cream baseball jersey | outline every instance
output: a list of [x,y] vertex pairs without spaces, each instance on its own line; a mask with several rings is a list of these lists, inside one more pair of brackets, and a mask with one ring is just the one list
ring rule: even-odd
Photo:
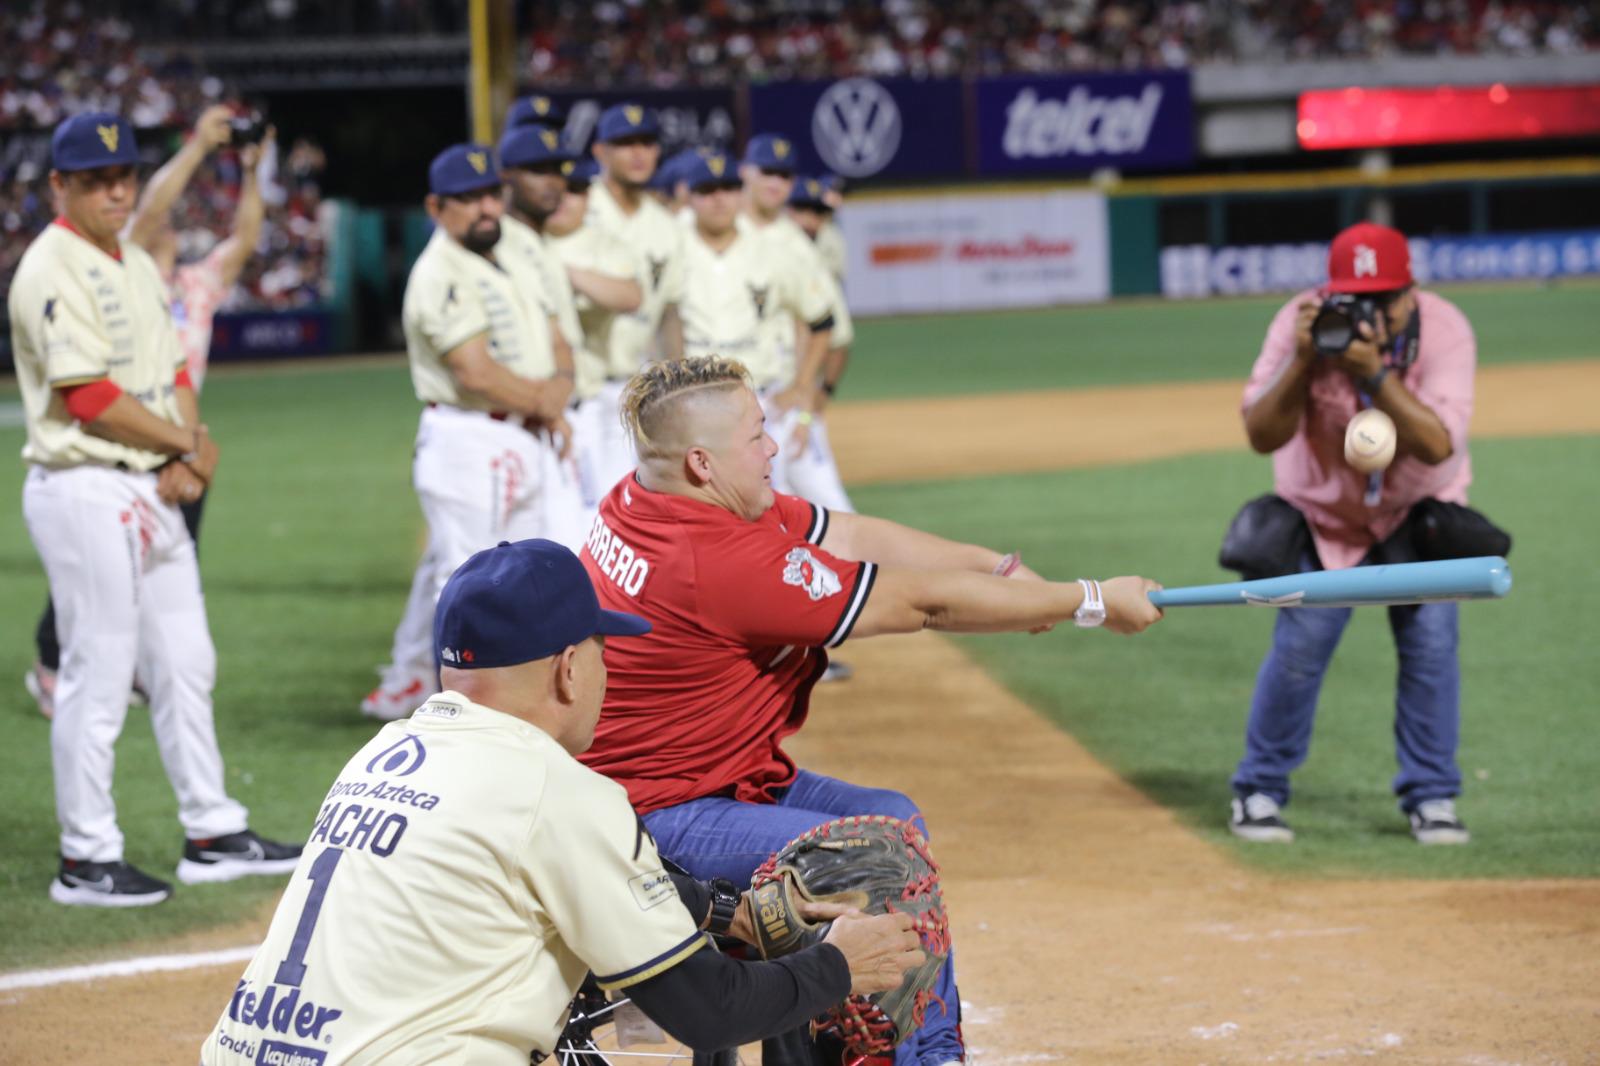
[[108,379],[159,417],[181,425],[174,379],[184,363],[170,312],[167,290],[151,257],[139,247],[123,244],[120,259],[106,253],[58,219],[30,243],[15,272],[8,300],[17,375],[27,422],[27,441],[21,454],[27,462],[55,468],[91,463],[148,471],[166,463],[170,456],[104,440],[85,431],[68,412],[56,388]]
[[[583,346],[574,352],[576,377],[575,394],[581,400],[596,395],[607,378],[631,376],[638,363],[613,365],[611,335],[616,313],[598,305],[582,294],[574,292],[574,302],[583,337]],[[547,246],[554,250],[562,265],[575,267],[611,277],[637,279],[634,258],[625,244],[611,230],[599,225],[586,223],[566,236],[549,238]]]
[[[825,276],[814,257],[805,260],[789,253],[786,243],[763,232],[740,232],[722,252],[715,251],[692,229],[686,239],[684,295],[680,305],[687,356],[718,355],[743,361],[759,390],[786,383],[793,374],[792,314],[809,323],[829,317],[832,308]],[[785,346],[779,333],[787,328],[791,335]]]
[[[817,246],[791,218],[783,215],[764,225],[759,225],[745,213],[736,220],[742,233],[755,233],[772,242],[778,256],[786,263],[789,270],[807,286],[820,286],[826,293],[833,321],[830,337],[830,347],[848,346],[853,340],[853,326],[838,279],[829,270]],[[770,333],[770,342],[792,374],[795,340],[794,321],[780,314],[767,322],[766,328]]]
[[680,302],[684,281],[684,230],[674,217],[650,196],[644,196],[637,211],[630,215],[624,213],[602,180],[591,184],[587,221],[607,228],[632,251],[635,261],[635,274],[643,290],[641,307],[634,312],[617,316],[612,328],[607,360],[613,375],[629,376],[649,357],[665,306]]
[[555,368],[552,352],[548,301],[540,275],[526,267],[518,255],[503,253],[492,259],[470,252],[437,228],[411,270],[404,297],[402,319],[414,389],[419,400],[478,410],[489,410],[488,402],[460,391],[444,360],[446,355],[472,338],[487,333],[490,356],[516,375],[534,380],[551,377]]
[[346,764],[324,799],[300,863],[283,896],[264,941],[240,978],[201,1054],[205,1064],[453,1062],[526,1066],[531,1050],[551,1052],[575,989],[590,970],[605,988],[624,988],[674,966],[706,943],[667,878],[654,845],[619,786],[580,765],[548,735],[527,723],[447,691],[429,700],[408,719],[385,727]]
[[842,231],[837,222],[830,218],[823,222],[815,239],[815,246],[825,265],[842,285],[847,267],[847,250]]
[[497,248],[504,249],[499,258],[517,257],[523,268],[538,275],[547,315],[555,319],[561,333],[575,353],[586,343],[575,303],[575,296],[563,265],[548,239],[533,228],[508,213],[502,220],[502,238]]

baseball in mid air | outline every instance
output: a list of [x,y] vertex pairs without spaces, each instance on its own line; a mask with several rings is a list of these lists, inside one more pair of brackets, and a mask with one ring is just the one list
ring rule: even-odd
[[1345,457],[1350,466],[1364,474],[1385,469],[1393,460],[1396,449],[1397,433],[1395,425],[1389,415],[1375,408],[1368,408],[1357,413],[1348,424],[1344,444]]

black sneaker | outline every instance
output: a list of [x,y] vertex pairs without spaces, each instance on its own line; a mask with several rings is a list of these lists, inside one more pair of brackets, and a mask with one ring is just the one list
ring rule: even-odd
[[1456,813],[1453,798],[1423,800],[1409,815],[1412,834],[1418,843],[1426,845],[1448,845],[1465,844],[1470,841],[1470,834]]
[[74,906],[119,907],[151,906],[166,900],[173,893],[171,885],[146,874],[124,861],[98,863],[62,858],[58,875],[50,884],[49,895],[57,903]]
[[184,856],[176,871],[177,879],[186,884],[231,881],[245,876],[287,873],[294,870],[302,851],[302,844],[288,844],[266,840],[248,828],[242,831],[210,839],[185,841]]
[[1243,797],[1234,797],[1231,807],[1230,829],[1234,835],[1253,842],[1280,843],[1292,843],[1295,834],[1281,816],[1279,803],[1264,793],[1256,792]]

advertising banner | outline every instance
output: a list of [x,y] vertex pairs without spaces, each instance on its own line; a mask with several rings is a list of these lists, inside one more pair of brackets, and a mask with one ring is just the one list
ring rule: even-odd
[[729,88],[690,89],[622,89],[585,91],[543,90],[569,115],[562,136],[568,147],[576,151],[587,151],[600,115],[607,107],[622,103],[637,103],[655,110],[662,127],[663,157],[683,147],[709,147],[726,149],[737,145],[737,132],[733,90]]
[[1013,176],[1087,171],[1107,167],[1130,170],[1188,165],[1194,159],[1194,119],[1188,71],[1154,71],[1135,73],[999,77],[978,80],[975,88],[979,175]]
[[268,356],[301,356],[323,354],[332,350],[335,330],[331,312],[319,309],[274,312],[246,312],[218,314],[214,320],[210,351],[211,360],[250,359]]
[[[1469,237],[1411,238],[1409,242],[1414,277],[1421,284],[1460,281],[1532,279],[1600,274],[1600,229],[1520,234],[1504,234]],[[1195,297],[1293,291],[1322,285],[1326,281],[1327,243],[1210,247],[1202,245],[1163,248],[1160,265],[1162,293],[1169,297]]]
[[958,194],[851,200],[839,214],[848,249],[846,294],[853,313],[863,315],[1044,306],[1107,299],[1110,291],[1107,213],[1103,195],[1079,191],[1012,194],[964,195]]
[[797,145],[802,174],[829,171],[851,178],[929,178],[961,176],[965,168],[963,89],[959,79],[880,79],[857,77],[835,81],[770,83],[750,86],[750,133],[782,133]]

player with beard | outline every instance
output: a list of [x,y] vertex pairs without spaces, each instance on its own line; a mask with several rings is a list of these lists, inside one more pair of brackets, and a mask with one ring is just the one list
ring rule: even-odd
[[432,611],[446,579],[469,556],[500,541],[546,536],[558,518],[550,513],[561,503],[563,451],[572,434],[563,414],[572,389],[570,369],[562,376],[556,346],[558,334],[540,275],[502,246],[503,206],[501,177],[491,148],[464,143],[440,152],[430,167],[430,192],[424,203],[436,229],[408,277],[402,316],[414,388],[424,405],[414,455],[414,482],[429,528],[429,546],[419,564],[382,684],[362,704],[363,714],[389,721],[404,716],[438,690],[432,644]]

